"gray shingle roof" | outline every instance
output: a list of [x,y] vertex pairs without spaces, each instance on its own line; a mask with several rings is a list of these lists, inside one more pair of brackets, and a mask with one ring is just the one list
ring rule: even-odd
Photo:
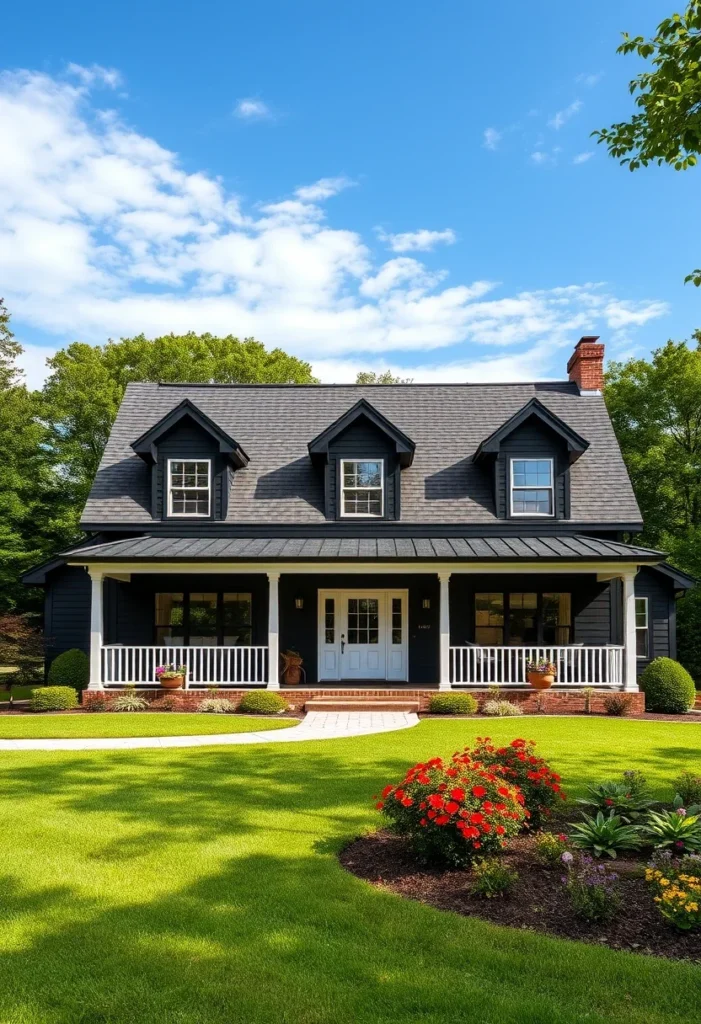
[[316,524],[324,522],[323,479],[308,455],[307,443],[363,397],[417,444],[413,464],[401,472],[402,521],[411,523],[478,524],[497,523],[489,476],[471,462],[480,442],[535,396],[591,445],[571,468],[571,520],[580,523],[637,523],[642,520],[602,397],[580,396],[574,383],[555,384],[334,386],[230,386],[129,384],[83,514],[84,524],[144,524],[151,521],[149,471],[129,445],[187,397],[241,445],[251,459],[248,466],[235,472],[226,521],[233,523],[287,523]]
[[96,560],[192,561],[239,560],[265,561],[282,559],[307,561],[332,559],[429,560],[589,561],[593,560],[655,562],[664,557],[662,553],[616,542],[575,535],[571,536],[456,538],[271,538],[188,538],[143,536],[87,546],[65,553],[69,561]]

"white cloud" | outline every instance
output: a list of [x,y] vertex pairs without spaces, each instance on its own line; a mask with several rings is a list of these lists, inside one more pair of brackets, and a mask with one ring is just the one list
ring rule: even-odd
[[30,390],[40,390],[48,374],[47,360],[56,354],[57,348],[50,346],[41,346],[24,342],[21,338],[17,338],[24,350],[16,362],[24,372],[24,382]]
[[[55,347],[77,338],[94,343],[142,332],[149,336],[190,330],[255,337],[327,367],[415,363],[404,376],[465,379],[562,376],[566,351],[580,333],[603,333],[603,329],[630,331],[667,311],[661,302],[634,303],[595,282],[510,295],[494,281],[446,282],[446,270],[428,268],[420,259],[401,255],[378,264],[359,232],[328,223],[320,202],[350,184],[346,178],[321,179],[274,201],[247,208],[214,177],[184,171],[177,155],[91,104],[89,88],[37,72],[0,75],[0,135],[3,139],[3,159],[0,163],[0,282],[18,334],[29,327],[42,331]],[[456,239],[453,230],[382,234],[393,253],[419,252]],[[33,344],[23,360],[35,379],[41,379],[46,350]],[[455,349],[466,344],[478,347],[469,359]],[[441,367],[440,350],[448,359]]]
[[67,73],[78,79],[83,86],[90,87],[102,85],[109,88],[115,89],[124,83],[121,73],[117,69],[104,67],[95,63],[88,67],[74,63],[69,63],[66,69]]
[[595,73],[580,73],[575,80],[578,84],[582,84],[587,87],[590,88],[594,87],[604,76],[604,72],[599,72]]
[[493,151],[497,149],[498,145],[502,138],[502,133],[495,128],[489,127],[484,131],[483,140],[483,144],[484,148]]
[[240,99],[236,104],[234,112],[236,116],[244,120],[269,119],[272,117],[272,113],[268,105],[260,99],[248,97]]
[[303,202],[317,202],[336,195],[347,188],[355,186],[356,182],[344,176],[330,177],[320,179],[311,185],[298,187],[295,191],[295,196]]
[[557,112],[548,122],[549,127],[558,130],[582,109],[583,105],[581,100],[576,100],[563,110]]
[[572,163],[576,165],[582,164],[588,161],[595,155],[593,151],[588,151],[577,154],[573,158]]
[[453,229],[447,229],[440,231],[421,229],[415,231],[395,234],[387,233],[381,229],[377,229],[378,237],[385,242],[390,250],[396,252],[421,251],[432,251],[436,244],[442,243],[450,245],[456,243],[457,237]]

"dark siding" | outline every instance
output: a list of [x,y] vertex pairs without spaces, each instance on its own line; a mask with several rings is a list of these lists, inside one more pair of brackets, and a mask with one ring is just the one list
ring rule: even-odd
[[[409,589],[408,623],[409,629],[409,682],[416,685],[432,686],[437,684],[439,651],[438,636],[439,612],[439,587],[437,578],[432,575],[394,575],[390,576],[354,575],[304,575],[282,574],[280,581],[280,651],[293,647],[303,656],[307,683],[317,683],[318,636],[317,632],[318,614],[317,594],[320,589]],[[296,597],[302,597],[305,605],[300,611],[294,607]],[[429,609],[422,608],[423,598],[429,598],[431,605]]]
[[89,654],[90,626],[91,581],[87,572],[81,567],[61,567],[48,576],[45,592],[45,635],[47,639],[47,652],[46,657],[47,667],[57,655],[75,647]]
[[638,671],[642,671],[653,658],[660,657],[672,657],[676,646],[676,638],[672,636],[674,616],[674,585],[672,580],[651,569],[643,568],[638,573],[635,583],[635,597],[648,597],[649,647],[649,657],[645,659],[638,659]]
[[[228,504],[228,493],[224,494],[228,484],[228,476],[226,460],[218,451],[218,446],[213,438],[190,420],[183,420],[161,440],[158,446],[158,461],[152,471],[155,476],[155,507],[153,513],[155,519],[167,519],[167,467],[168,459],[208,459],[212,461],[212,514],[208,519],[221,520],[224,516],[224,506]],[[189,521],[178,517],[173,517],[173,521],[180,523]],[[209,520],[197,519],[200,523]]]
[[[502,519],[511,518],[509,489],[510,485],[510,460],[520,458],[553,458],[555,478],[555,519],[563,519],[569,517],[569,466],[566,446],[560,438],[536,419],[532,417],[502,442],[496,470],[496,494],[497,516]],[[528,522],[528,518],[520,516],[516,517],[519,522]]]
[[454,574],[450,580],[451,603],[451,645],[456,646],[474,642],[474,595],[479,592],[516,593],[528,592],[533,593],[563,592],[572,594],[573,642],[596,646],[610,643],[610,589],[608,583],[598,583],[594,575],[486,575],[471,575]]
[[[364,417],[357,420],[336,438],[329,447],[328,463],[326,471],[327,519],[341,519],[339,497],[341,460],[347,458],[383,458],[385,462],[385,499],[384,520],[394,520],[399,518],[399,499],[400,471],[397,454],[394,445],[382,431]],[[356,524],[359,520],[354,519],[350,521]]]

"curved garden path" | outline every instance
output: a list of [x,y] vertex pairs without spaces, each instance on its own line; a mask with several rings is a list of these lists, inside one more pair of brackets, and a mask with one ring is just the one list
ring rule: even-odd
[[208,734],[184,736],[42,739],[0,739],[0,751],[41,750],[96,750],[187,747],[248,744],[274,742],[293,742],[350,737],[406,729],[419,724],[417,714],[402,712],[308,712],[298,726],[286,729],[239,733]]

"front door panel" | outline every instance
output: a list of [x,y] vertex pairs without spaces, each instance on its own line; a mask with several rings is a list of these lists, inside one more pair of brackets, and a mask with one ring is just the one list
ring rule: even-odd
[[318,599],[319,623],[319,680],[373,680],[406,681],[408,677],[407,639],[408,633],[408,595],[406,591],[357,590],[356,591],[319,591]]

